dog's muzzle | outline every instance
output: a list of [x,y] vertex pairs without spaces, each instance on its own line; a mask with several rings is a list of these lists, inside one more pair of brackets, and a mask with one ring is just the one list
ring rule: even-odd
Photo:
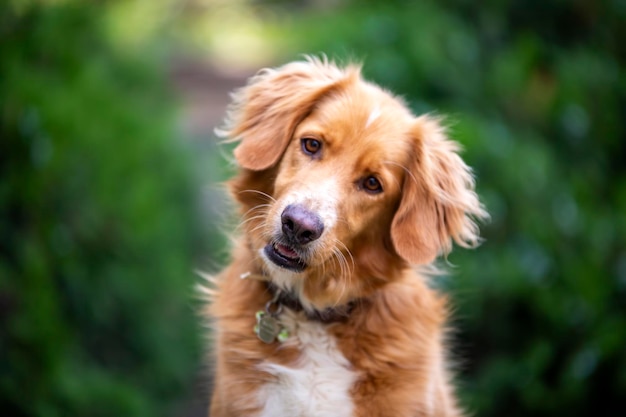
[[300,272],[304,270],[307,266],[305,259],[309,244],[320,238],[324,230],[324,225],[321,219],[318,215],[299,204],[291,204],[284,209],[281,215],[281,232],[279,237],[265,247],[264,251],[269,260],[279,266],[293,271]]

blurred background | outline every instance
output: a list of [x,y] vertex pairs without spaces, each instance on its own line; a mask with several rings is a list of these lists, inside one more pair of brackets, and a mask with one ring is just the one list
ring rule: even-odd
[[438,280],[455,304],[451,342],[457,363],[459,392],[466,410],[477,416],[597,416],[601,407],[613,415],[626,407],[626,0],[487,0],[362,1],[352,0],[136,0],[132,1],[6,0],[0,3],[0,413],[4,416],[203,416],[210,383],[203,360],[205,329],[197,316],[196,269],[214,271],[226,260],[226,242],[218,227],[230,210],[218,185],[231,172],[212,132],[224,114],[229,92],[261,67],[279,65],[308,53],[323,53],[342,62],[363,60],[365,76],[404,96],[416,113],[432,112],[447,115],[452,137],[464,144],[464,159],[475,168],[479,192],[493,218],[483,229],[485,242],[477,251],[456,250],[450,257],[450,275]]

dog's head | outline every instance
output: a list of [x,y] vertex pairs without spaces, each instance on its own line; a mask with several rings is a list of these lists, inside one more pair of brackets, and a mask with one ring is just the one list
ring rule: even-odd
[[458,146],[448,139],[437,120],[428,116],[414,117],[400,99],[361,78],[359,68],[354,65],[341,69],[325,61],[310,59],[305,62],[292,63],[275,70],[267,70],[252,78],[248,86],[235,93],[223,135],[240,143],[233,153],[242,170],[231,184],[232,191],[243,207],[244,223],[250,244],[259,255],[273,280],[279,285],[298,292],[302,301],[319,308],[358,298],[398,276],[409,264],[429,264],[437,255],[449,252],[453,240],[463,246],[474,246],[479,240],[475,219],[486,215],[477,198],[470,170],[457,154]]

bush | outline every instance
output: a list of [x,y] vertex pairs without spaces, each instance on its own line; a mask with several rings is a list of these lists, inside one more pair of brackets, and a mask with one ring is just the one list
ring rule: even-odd
[[187,152],[176,140],[170,96],[164,90],[164,77],[146,56],[132,57],[111,47],[101,26],[101,6],[68,2],[55,6],[42,6],[32,2],[0,4],[0,238],[0,325],[3,333],[0,348],[0,408],[6,416],[146,416],[167,415],[190,387],[198,355],[197,331],[190,302],[194,278],[192,257],[200,241],[194,225],[194,185]]
[[483,228],[486,243],[476,251],[457,250],[450,256],[452,275],[441,283],[454,294],[457,355],[461,359],[461,393],[468,409],[479,416],[584,416],[597,414],[598,403],[608,410],[622,409],[626,387],[626,313],[626,175],[623,159],[626,154],[626,57],[624,25],[626,10],[616,2],[600,3],[551,1],[475,2],[456,0],[441,2],[397,2],[347,1],[337,8],[306,9],[281,22],[287,46],[284,60],[296,58],[300,53],[327,53],[331,57],[363,59],[366,76],[406,96],[418,113],[433,112],[447,114],[452,136],[466,146],[465,158],[477,174],[479,191],[494,219]]

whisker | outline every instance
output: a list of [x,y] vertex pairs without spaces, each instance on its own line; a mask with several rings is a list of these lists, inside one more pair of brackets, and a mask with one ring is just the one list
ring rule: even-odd
[[264,211],[264,212],[258,214],[254,216],[251,216],[240,222],[240,225],[243,225],[253,220],[264,219],[266,218],[267,212]]
[[256,220],[261,220],[260,225],[255,227],[253,230],[255,230],[260,226],[264,226],[265,224],[264,219],[265,221],[266,215],[264,214],[259,214],[261,215],[253,216],[241,222],[235,229],[237,231],[241,229],[249,223],[250,223]]
[[266,218],[267,212],[263,212],[256,215],[248,217],[240,222],[240,225],[243,225],[250,222],[254,220],[262,219]]
[[[334,246],[331,250],[331,259],[332,261],[336,261],[339,265],[340,272],[338,276],[332,275],[334,276],[330,278],[334,280],[339,280],[341,283],[341,277],[343,273],[342,268],[343,270],[340,260],[337,255],[337,250]],[[343,289],[338,297],[333,300],[333,302],[332,307],[336,307],[343,294]]]
[[255,227],[250,231],[252,232],[256,232],[256,231],[264,229],[266,225],[264,224],[266,223],[261,223]]
[[344,254],[339,250],[337,250],[337,256],[340,261],[341,267],[341,272],[342,293],[342,297],[351,281],[351,274],[348,267],[347,261]]
[[[354,258],[351,252],[348,248],[341,240],[337,239],[335,239],[335,243],[340,245],[344,248],[346,252],[349,256],[351,261],[352,266],[352,270],[351,273],[353,272],[355,267],[355,263]],[[345,260],[345,255],[344,258]]]
[[340,265],[340,271],[341,273],[340,278],[344,281],[346,280],[342,279],[347,276],[348,268],[347,261],[340,249],[336,248],[335,247],[334,252],[338,261]]
[[[245,218],[237,225],[235,229],[238,230],[242,229],[245,225],[251,222],[261,220],[264,224],[263,220],[265,220],[269,211],[272,206],[271,204],[260,204],[251,208],[241,217]],[[253,216],[248,216],[254,212],[258,213]]]
[[[341,286],[342,287],[339,299],[338,298],[337,303],[341,297],[342,298],[351,283],[354,270],[355,266],[353,256],[350,251],[347,247],[342,241],[338,239],[334,239],[334,246],[332,252],[339,265],[340,270],[340,274],[338,278]],[[350,258],[351,265],[349,264],[347,259],[343,252],[340,248],[343,248]]]
[[270,208],[271,206],[271,204],[260,204],[251,208],[242,215],[242,217],[246,217],[249,213],[253,212],[253,211],[265,208]]
[[238,192],[241,193],[254,193],[259,194],[264,197],[273,202],[276,202],[276,199],[270,195],[266,193],[259,190],[251,189],[245,189],[247,190],[242,190]]

